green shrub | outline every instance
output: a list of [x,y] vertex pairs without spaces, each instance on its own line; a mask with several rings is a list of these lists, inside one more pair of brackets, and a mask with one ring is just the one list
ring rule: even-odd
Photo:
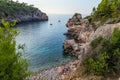
[[87,57],[84,62],[85,67],[86,71],[85,69],[86,73],[91,72],[89,73],[93,73],[97,75],[102,75],[108,68],[108,63],[106,63],[106,59],[109,59],[109,57],[107,53],[103,53],[96,61],[95,59],[91,57]]
[[99,37],[95,39],[91,42],[91,45],[94,49],[96,46],[97,45],[103,41],[101,40],[105,39],[101,36],[99,36]]
[[[18,32],[16,29],[12,28],[9,27],[15,25],[15,21],[13,24],[8,23],[10,22],[5,22],[3,19],[2,22],[3,26],[1,27],[0,28],[0,80],[22,80],[26,77],[28,73],[27,68],[28,68],[28,64],[27,60],[22,57],[21,56],[21,52],[17,51],[16,47],[16,43],[15,38],[17,36]],[[20,49],[19,47],[18,49]]]
[[91,42],[92,49],[91,51],[91,55],[87,56],[87,57],[83,62],[85,68],[85,72],[88,73],[92,73],[98,75],[102,75],[106,73],[111,73],[113,72],[118,73],[120,70],[120,66],[119,68],[120,64],[120,30],[117,28],[115,28],[113,34],[111,38],[106,39],[102,37],[101,36],[97,38]]

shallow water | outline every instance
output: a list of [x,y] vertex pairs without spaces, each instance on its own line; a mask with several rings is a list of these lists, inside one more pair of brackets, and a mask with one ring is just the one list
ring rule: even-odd
[[[25,57],[29,60],[30,64],[29,69],[33,71],[41,70],[53,67],[53,66],[57,66],[72,60],[74,59],[73,57],[66,55],[64,55],[63,50],[63,41],[66,40],[66,36],[62,35],[67,31],[67,27],[66,29],[65,25],[67,21],[71,16],[72,15],[49,15],[49,21],[33,22],[28,22],[17,25],[18,30],[19,28],[20,34],[16,37],[17,44],[25,44],[25,49],[23,55]],[[58,22],[59,19],[62,22]],[[53,25],[50,25],[51,24]]]

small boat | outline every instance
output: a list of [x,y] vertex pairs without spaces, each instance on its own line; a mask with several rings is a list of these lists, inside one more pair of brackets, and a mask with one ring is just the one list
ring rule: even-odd
[[58,22],[61,22],[59,19]]
[[53,25],[51,22],[50,25]]

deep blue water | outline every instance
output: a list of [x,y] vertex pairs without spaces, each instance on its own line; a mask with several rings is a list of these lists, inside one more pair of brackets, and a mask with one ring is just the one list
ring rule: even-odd
[[[18,30],[19,28],[20,34],[16,37],[17,44],[25,44],[25,49],[23,55],[25,57],[29,60],[30,64],[29,69],[33,71],[41,70],[45,69],[65,63],[74,59],[73,57],[66,55],[64,55],[63,50],[63,41],[66,40],[66,36],[62,35],[67,31],[67,29],[65,25],[68,20],[71,16],[72,15],[48,15],[49,17],[49,21],[33,22],[28,22],[17,25]],[[58,22],[58,20],[61,20],[61,22]],[[50,25],[51,22],[54,25]]]

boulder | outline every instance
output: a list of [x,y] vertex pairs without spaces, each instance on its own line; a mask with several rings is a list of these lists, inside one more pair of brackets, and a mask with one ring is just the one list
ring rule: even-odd
[[74,40],[74,39],[70,40],[68,40],[64,41],[63,46],[63,47],[65,51],[65,53],[70,53],[68,54],[75,55],[73,54],[77,51],[75,50],[78,50],[78,43],[77,45],[75,41]]

